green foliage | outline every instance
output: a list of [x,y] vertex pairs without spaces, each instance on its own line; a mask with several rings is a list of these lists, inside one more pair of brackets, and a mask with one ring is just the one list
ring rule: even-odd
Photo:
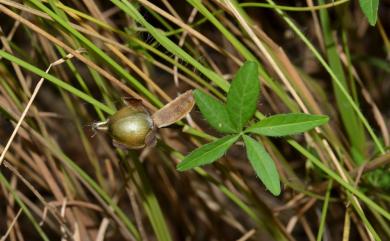
[[281,191],[279,176],[274,162],[262,144],[251,137],[243,133],[251,133],[269,136],[282,136],[296,134],[307,131],[325,123],[328,121],[328,117],[320,115],[311,115],[300,113],[282,114],[276,115],[266,118],[250,127],[245,129],[245,126],[255,113],[260,91],[260,87],[258,75],[258,66],[256,62],[251,61],[247,61],[239,70],[232,82],[227,95],[227,101],[226,105],[199,90],[194,91],[194,97],[197,105],[205,118],[211,126],[221,133],[233,133],[236,135],[228,135],[214,141],[195,150],[183,159],[181,163],[177,166],[177,170],[183,171],[207,164],[211,164],[225,154],[228,149],[241,137],[243,137],[248,158],[255,172],[268,190],[274,195],[279,195]]
[[379,4],[379,0],[359,0],[360,7],[367,18],[369,23],[373,26],[375,25],[377,20],[377,16]]
[[187,156],[185,158],[182,162],[177,165],[177,170],[184,171],[196,167],[211,163],[223,156],[230,146],[236,142],[240,136],[238,135],[229,135],[207,144],[195,150]]
[[382,169],[377,169],[366,174],[365,177],[366,178],[368,179],[369,183],[375,187],[375,188],[382,189],[390,191],[390,172],[384,168]]
[[87,94],[74,87],[52,75],[47,73],[39,68],[28,63],[19,58],[16,57],[2,50],[0,50],[0,57],[1,57],[8,60],[18,64],[20,66],[46,79],[61,88],[68,91],[78,97],[91,104],[97,108],[110,114],[113,114],[114,112],[115,111],[98,101]]
[[[337,41],[334,36],[335,29],[332,27],[331,18],[328,11],[322,10],[320,12],[320,17],[324,41],[326,48],[326,54],[329,65],[337,79],[332,79],[332,84],[336,102],[336,106],[340,114],[341,121],[346,131],[349,141],[351,144],[351,151],[353,150],[354,155],[353,155],[355,163],[359,163],[359,157],[365,157],[366,149],[366,140],[363,122],[355,111],[353,106],[353,102],[348,101],[348,97],[344,94],[356,93],[357,91],[356,86],[349,81],[344,69],[345,67],[340,56],[339,49],[337,49]],[[358,100],[356,97],[352,100],[359,104]],[[324,3],[324,0],[319,0],[320,3]]]
[[279,114],[268,117],[256,123],[247,129],[248,132],[255,133],[260,135],[271,136],[284,136],[296,134],[304,132],[314,128],[315,127],[327,123],[329,119],[327,116],[321,115],[310,115],[302,113],[293,113],[289,114]]
[[[73,197],[98,208],[68,210],[78,216],[88,216],[89,223],[101,223],[101,210],[108,210],[105,220],[110,224],[100,238],[112,239],[112,234],[119,239],[166,241],[197,237],[187,218],[208,216],[196,222],[196,228],[208,229],[201,235],[206,239],[230,239],[224,236],[234,223],[245,220],[244,229],[256,229],[253,240],[265,236],[273,240],[304,239],[295,228],[290,235],[285,232],[284,217],[292,212],[286,210],[273,217],[274,203],[264,204],[264,197],[256,194],[263,185],[253,188],[249,179],[261,180],[271,193],[278,195],[281,190],[278,174],[291,192],[278,200],[278,206],[282,206],[299,196],[306,196],[295,208],[301,210],[313,198],[317,207],[305,213],[313,231],[306,234],[319,241],[343,224],[343,220],[331,216],[336,207],[348,220],[352,216],[362,229],[361,239],[390,240],[389,211],[390,171],[385,164],[389,144],[383,110],[383,81],[390,72],[390,67],[384,58],[390,49],[383,27],[371,28],[368,34],[361,34],[361,26],[352,23],[361,20],[376,24],[379,1],[320,0],[307,6],[280,6],[271,0],[263,2],[221,1],[215,4],[200,0],[188,0],[186,9],[193,10],[195,18],[188,18],[188,11],[175,11],[175,0],[156,5],[151,1],[112,0],[110,5],[100,1],[89,1],[87,5],[77,1],[31,0],[13,4],[1,3],[3,47],[0,51],[0,122],[4,128],[1,135],[4,141],[20,118],[39,78],[45,78],[44,84],[20,128],[15,128],[9,142],[10,148],[3,151],[7,158],[2,168],[8,175],[0,176],[0,184],[12,210],[3,223],[30,222],[20,226],[20,235],[28,234],[29,239],[47,240],[52,236],[73,236],[73,214],[60,219],[53,218],[48,225],[40,226],[37,208],[47,206],[47,202],[61,195],[72,201]],[[219,134],[212,136],[183,122],[178,123],[183,129],[160,141],[146,161],[141,162],[147,151],[110,148],[110,139],[101,132],[97,138],[89,138],[95,121],[108,119],[121,104],[118,98],[125,96],[139,97],[152,113],[170,100],[171,94],[186,86],[201,86],[204,92],[196,90],[193,95],[204,118]],[[293,135],[311,129],[311,125],[320,125],[321,120],[302,114],[303,122],[288,115],[265,116],[258,112],[253,116],[258,96],[251,98],[246,89],[258,95],[266,90],[253,91],[250,81],[258,84],[258,75],[271,98],[262,101],[273,107],[275,113],[300,112],[300,107],[325,113],[331,109],[341,119],[319,135],[313,131],[306,134],[310,139],[310,144],[293,138],[279,139],[277,147],[270,141],[273,136]],[[221,169],[223,175],[219,178],[199,167],[232,153],[230,147],[248,155]],[[273,36],[284,32],[294,33],[294,47],[312,55],[309,65],[295,57],[286,44],[275,45]],[[242,59],[255,61],[258,65],[248,63],[236,74],[246,76],[225,80],[220,73],[225,71],[219,64],[226,66],[239,63]],[[185,159],[177,143],[184,135],[199,139],[202,144]],[[194,175],[172,175],[172,159],[184,160],[177,169],[184,170],[192,169],[196,174],[196,185],[187,185]],[[308,11],[319,15],[321,33],[302,31],[313,24],[312,15],[299,11]],[[213,220],[218,222],[227,207],[234,213],[227,224],[206,228]],[[267,15],[272,14],[273,18],[285,23],[271,29],[262,28],[260,23],[267,20]],[[91,233],[99,230],[99,225],[90,226],[81,220],[77,224],[82,230],[86,225]],[[219,194],[205,197],[203,191],[212,186]],[[166,77],[180,81],[181,88],[165,81]],[[252,167],[253,171],[240,175],[243,166]],[[14,235],[11,225],[2,240]],[[279,42],[292,40],[290,35],[277,38]],[[57,217],[58,210],[49,208],[50,216]],[[374,115],[372,128],[365,115]],[[371,43],[379,48],[374,50],[364,43]],[[189,32],[197,41],[184,37]],[[343,232],[349,233],[350,225],[345,225]],[[246,78],[246,83],[233,80],[240,78]],[[53,64],[50,72],[46,70],[49,63]],[[350,204],[342,208],[340,201]],[[214,208],[205,205],[205,198]],[[88,234],[81,231],[81,240]],[[290,146],[294,152],[285,152]]]
[[242,66],[237,73],[234,80],[233,80],[227,96],[227,110],[229,114],[230,119],[235,126],[237,131],[241,131],[244,126],[248,121],[254,114],[256,110],[257,101],[259,97],[260,87],[258,76],[257,66],[256,62],[248,62]]
[[272,159],[267,152],[262,144],[249,136],[243,135],[244,142],[246,147],[247,153],[248,158],[253,168],[260,179],[264,184],[270,191],[273,195],[279,195],[281,191],[279,177],[276,167]]
[[198,107],[207,121],[213,128],[222,133],[235,133],[236,130],[233,124],[230,120],[229,115],[227,109],[224,104],[219,101],[213,97],[210,96],[196,89],[193,94]]

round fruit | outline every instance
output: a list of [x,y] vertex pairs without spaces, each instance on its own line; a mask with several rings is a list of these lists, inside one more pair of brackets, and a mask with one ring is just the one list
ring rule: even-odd
[[150,137],[153,133],[153,121],[150,114],[144,107],[140,106],[135,106],[129,105],[117,111],[114,115],[110,117],[108,124],[108,130],[114,141],[118,144],[123,145],[127,147],[132,149],[136,149],[143,148]]

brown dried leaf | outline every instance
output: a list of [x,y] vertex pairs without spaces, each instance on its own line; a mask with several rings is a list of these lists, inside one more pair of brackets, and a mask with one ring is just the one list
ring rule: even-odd
[[192,90],[189,90],[177,97],[152,115],[153,120],[155,125],[159,128],[168,126],[183,118],[187,114],[191,111],[195,103],[192,93]]

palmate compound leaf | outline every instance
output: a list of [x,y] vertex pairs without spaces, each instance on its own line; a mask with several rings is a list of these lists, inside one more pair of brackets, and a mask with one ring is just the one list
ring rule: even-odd
[[283,136],[297,134],[307,131],[319,126],[328,122],[329,117],[324,115],[313,115],[301,113],[291,113],[287,114],[279,114],[268,117],[258,122],[246,129],[246,132],[256,133],[256,134],[268,136]]
[[264,147],[261,143],[246,135],[243,135],[243,137],[247,153],[247,156],[251,164],[257,175],[263,183],[268,190],[275,196],[279,195],[281,191],[279,175],[276,168],[274,162],[267,152]]
[[177,171],[184,171],[196,167],[212,163],[218,159],[223,156],[230,146],[236,142],[240,136],[239,134],[235,135],[229,135],[207,144],[206,144],[199,148],[195,150],[185,157],[177,166]]
[[260,92],[260,86],[258,72],[258,66],[256,62],[251,61],[247,61],[238,71],[235,77],[232,82],[229,90],[227,96],[227,102],[226,106],[229,114],[230,119],[235,126],[236,130],[241,131],[244,126],[248,121],[255,113]]
[[195,90],[193,94],[195,99],[195,101],[203,116],[212,127],[218,131],[222,133],[237,133],[229,117],[228,113],[224,104],[213,97],[199,90]]

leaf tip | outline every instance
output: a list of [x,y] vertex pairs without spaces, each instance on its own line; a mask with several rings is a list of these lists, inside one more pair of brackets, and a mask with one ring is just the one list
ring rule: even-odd
[[176,166],[176,170],[180,172],[186,171],[188,169],[183,165],[183,161],[181,162]]
[[257,62],[252,60],[249,60],[244,63],[247,65],[257,65]]
[[278,185],[272,188],[272,190],[270,189],[269,191],[275,196],[279,196],[281,194],[281,190],[280,185],[279,183]]
[[198,89],[196,89],[192,91],[193,96],[195,96],[199,94],[199,92],[202,92]]
[[330,117],[326,115],[322,115],[323,119],[323,124],[327,123],[328,121],[329,123]]
[[252,74],[257,76],[258,74],[258,63],[256,61],[248,60],[250,61],[246,61],[241,67],[239,71],[251,71]]

